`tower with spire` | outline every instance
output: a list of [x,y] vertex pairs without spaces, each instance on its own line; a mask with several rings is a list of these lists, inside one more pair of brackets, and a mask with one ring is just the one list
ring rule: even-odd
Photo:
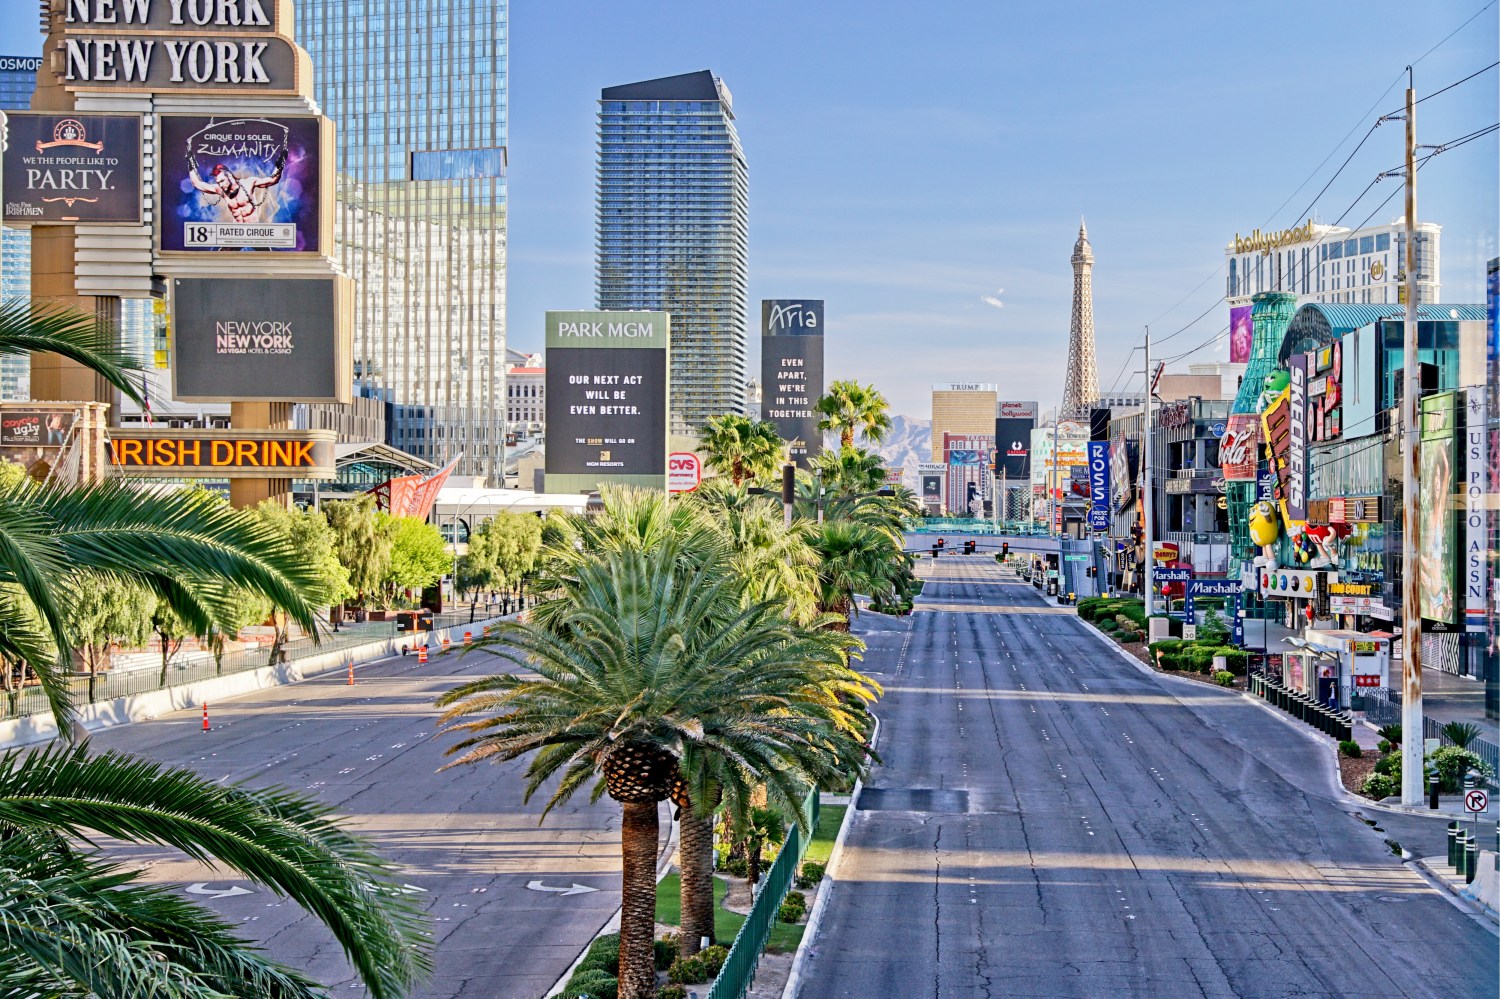
[[1095,339],[1091,276],[1094,259],[1087,235],[1086,226],[1081,219],[1079,234],[1071,259],[1074,277],[1068,358],[1061,416],[1066,419],[1087,419],[1099,396],[1099,389],[1095,353]]

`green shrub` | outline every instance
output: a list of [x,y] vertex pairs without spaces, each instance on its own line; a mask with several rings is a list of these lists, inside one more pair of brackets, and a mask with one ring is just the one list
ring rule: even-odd
[[1225,657],[1228,670],[1236,676],[1244,676],[1248,673],[1250,654],[1247,650],[1239,649],[1228,645],[1219,647],[1217,654]]
[[1441,729],[1441,735],[1459,748],[1467,749],[1469,745],[1481,735],[1481,728],[1473,723],[1461,722],[1451,722],[1444,725]]
[[663,935],[662,938],[653,942],[654,958],[654,963],[657,970],[667,970],[679,954],[679,942],[677,934],[668,933]]
[[1362,749],[1357,741],[1347,740],[1340,740],[1338,744],[1339,752],[1344,756],[1352,758],[1362,758]]
[[826,865],[815,861],[804,861],[796,878],[797,887],[803,889],[816,888],[826,874]]
[[567,985],[566,991],[582,996],[586,995],[593,999],[616,999],[618,988],[618,981],[616,977],[601,971],[591,971],[581,974],[575,974]]
[[619,935],[615,933],[600,937],[591,944],[584,959],[575,971],[575,976],[586,971],[599,970],[613,976],[618,975],[619,949]]
[[738,878],[744,878],[748,876],[748,861],[743,857],[726,857],[719,867],[725,873]]
[[1235,676],[1233,673],[1226,670],[1213,672],[1213,679],[1219,686],[1230,687],[1234,686]]
[[797,923],[805,916],[807,911],[805,901],[796,904],[789,896],[778,908],[777,919],[785,923]]
[[1362,786],[1362,793],[1376,800],[1380,800],[1395,793],[1397,789],[1397,782],[1385,774],[1375,773],[1368,777]]
[[1394,744],[1400,744],[1402,740],[1402,727],[1399,723],[1384,726],[1379,729],[1379,734]]
[[729,952],[728,947],[721,945],[715,945],[700,952],[698,956],[702,959],[709,972],[709,979],[717,977],[727,959]]
[[670,983],[658,987],[656,995],[656,999],[687,999],[688,995],[687,989],[682,984]]
[[1382,755],[1389,753],[1392,749],[1392,743],[1385,739],[1381,739],[1378,744],[1377,748],[1379,753]]
[[1382,757],[1374,765],[1374,773],[1389,777],[1399,783],[1401,776],[1401,757],[1399,752],[1392,752]]
[[1438,747],[1428,758],[1438,775],[1441,790],[1446,793],[1455,793],[1463,789],[1463,778],[1471,769],[1489,777],[1489,768],[1478,755],[1472,751],[1456,745]]
[[1113,633],[1118,629],[1119,625],[1114,620],[1102,619],[1094,622],[1096,628],[1106,633]]
[[1217,653],[1216,647],[1211,645],[1194,645],[1188,651],[1189,660],[1191,664],[1191,668],[1202,674],[1206,674],[1211,671],[1213,658]]
[[670,982],[682,984],[696,984],[708,982],[713,977],[700,954],[689,957],[677,957],[668,969],[668,977]]

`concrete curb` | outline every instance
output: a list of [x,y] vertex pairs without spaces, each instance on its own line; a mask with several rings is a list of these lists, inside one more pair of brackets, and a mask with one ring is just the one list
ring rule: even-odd
[[1406,865],[1430,884],[1444,893],[1456,907],[1472,916],[1493,934],[1500,936],[1500,912],[1475,895],[1469,886],[1458,883],[1456,878],[1444,872],[1448,858],[1441,856],[1418,858],[1404,852]]
[[[831,851],[829,861],[816,898],[781,995],[783,999],[796,999],[800,988],[800,981],[807,955],[811,949],[811,942],[815,937],[824,911],[830,903],[835,881],[835,875],[863,786],[863,778],[858,778],[849,796],[845,813]],[[872,713],[876,723],[871,739],[871,749],[877,748],[880,731],[880,719]]]
[[[116,698],[78,707],[79,725],[89,733],[177,712],[198,710],[202,704],[218,702],[257,691],[288,684],[389,657],[421,644],[408,635],[398,635],[334,651],[302,657],[285,663],[206,678],[184,684]],[[56,721],[49,712],[0,722],[0,751],[48,741],[58,737]],[[489,618],[429,632],[428,645],[438,645],[446,636],[456,651],[462,651],[462,634],[505,619]]]
[[[544,996],[543,999],[550,999],[562,991],[578,967],[583,961],[593,943],[603,936],[618,930],[623,908],[618,906],[612,914],[582,949],[578,955]],[[656,880],[658,885],[670,871],[673,866],[671,860],[677,849],[679,825],[671,820],[668,840],[658,861]]]

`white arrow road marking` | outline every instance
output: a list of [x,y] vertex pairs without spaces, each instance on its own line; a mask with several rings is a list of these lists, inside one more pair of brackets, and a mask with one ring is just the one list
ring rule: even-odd
[[540,892],[559,893],[564,897],[574,895],[598,891],[598,889],[573,883],[571,887],[546,887],[541,880],[532,880],[526,885],[527,889]]
[[226,888],[215,888],[204,882],[198,882],[187,886],[185,890],[189,893],[197,895],[204,895],[215,899],[235,896],[253,894],[253,890],[232,885]]

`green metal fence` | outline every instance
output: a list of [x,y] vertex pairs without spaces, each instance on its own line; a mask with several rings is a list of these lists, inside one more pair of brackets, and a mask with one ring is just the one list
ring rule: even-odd
[[819,792],[814,788],[803,805],[808,832],[805,836],[795,824],[791,827],[780,852],[763,879],[753,906],[735,939],[723,966],[708,993],[708,999],[742,999],[753,982],[759,960],[764,951],[780,907],[793,884],[802,859],[817,825],[819,810]]

